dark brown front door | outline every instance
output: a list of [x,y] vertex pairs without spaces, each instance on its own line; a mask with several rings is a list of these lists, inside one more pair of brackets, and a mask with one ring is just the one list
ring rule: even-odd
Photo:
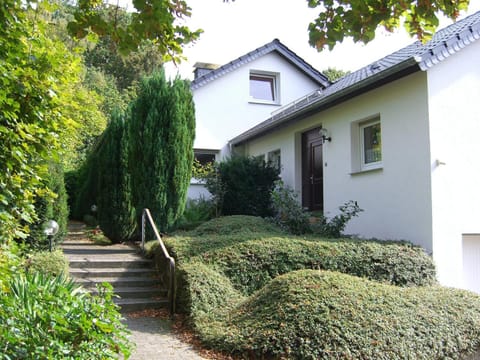
[[316,210],[323,210],[323,172],[322,139],[319,133],[320,128],[316,128],[302,134],[302,203],[303,207],[311,211]]

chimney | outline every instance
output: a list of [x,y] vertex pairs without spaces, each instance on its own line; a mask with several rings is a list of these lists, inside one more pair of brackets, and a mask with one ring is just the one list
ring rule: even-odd
[[194,64],[194,79],[200,78],[202,76],[220,67],[220,65],[208,63],[198,62]]

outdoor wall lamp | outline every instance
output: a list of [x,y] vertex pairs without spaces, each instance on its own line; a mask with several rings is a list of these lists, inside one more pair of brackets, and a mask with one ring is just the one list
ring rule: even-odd
[[328,130],[324,128],[321,128],[319,131],[319,133],[323,141],[324,144],[326,141],[331,142],[332,139],[331,136],[328,136]]

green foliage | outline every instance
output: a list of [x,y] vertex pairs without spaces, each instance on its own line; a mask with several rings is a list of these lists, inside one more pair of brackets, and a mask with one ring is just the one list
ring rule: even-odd
[[103,234],[102,229],[101,231],[98,227],[93,229],[86,231],[86,235],[91,241],[97,245],[107,246],[112,244],[112,241]]
[[350,73],[350,71],[346,71],[334,68],[335,67],[328,67],[327,69],[320,71],[324,74],[323,75],[327,76],[328,80],[333,83],[346,75]]
[[225,235],[239,234],[245,236],[249,233],[261,233],[280,234],[282,231],[268,221],[262,218],[248,215],[234,215],[232,216],[227,216],[213,219],[203,224],[195,229],[192,234],[196,236]]
[[473,353],[480,345],[480,298],[475,294],[459,290],[437,287],[416,287],[403,289],[343,274],[309,270],[303,270],[278,277],[232,312],[226,325],[230,331],[223,334],[223,338],[216,341],[225,350],[251,354],[254,358],[324,359],[459,359]]
[[328,219],[322,214],[317,214],[317,221],[313,223],[311,227],[313,232],[321,236],[329,237],[334,238],[340,238],[345,228],[347,223],[354,217],[358,216],[359,213],[363,211],[358,205],[356,201],[350,200],[343,205],[339,207],[340,213],[336,215],[330,219]]
[[181,217],[175,225],[175,229],[190,230],[195,228],[201,224],[213,218],[215,214],[215,208],[214,204],[212,200],[201,197],[197,199],[188,199],[186,205],[185,210]]
[[69,104],[69,97],[62,92],[66,85],[74,81],[78,75],[78,58],[67,50],[62,44],[46,37],[50,26],[40,19],[32,19],[21,0],[4,0],[0,9],[0,44],[2,84],[0,91],[0,186],[0,242],[7,242],[15,238],[25,238],[29,230],[28,225],[36,220],[34,203],[37,196],[49,196],[42,180],[48,172],[48,162],[57,157],[61,146],[60,136],[72,129],[73,121],[64,115],[64,110]]
[[8,245],[6,244],[0,244],[0,293],[5,291],[6,287],[8,284],[9,280],[12,276],[14,274],[22,272],[23,268],[23,260],[21,256],[21,248],[19,244],[14,242]]
[[439,16],[443,15],[453,20],[457,18],[462,10],[466,10],[470,0],[461,0],[453,2],[447,2],[440,0],[424,2],[418,2],[413,0],[403,1],[396,1],[380,4],[375,0],[337,0],[333,1],[315,0],[308,0],[309,7],[314,8],[321,7],[319,16],[308,25],[309,37],[309,42],[311,46],[321,50],[327,47],[331,50],[337,43],[341,43],[345,37],[352,37],[353,41],[367,43],[375,38],[375,30],[380,26],[391,32],[403,25],[410,35],[424,41],[429,39],[439,24]]
[[55,195],[55,197],[45,196],[38,196],[35,203],[35,208],[37,216],[37,220],[31,227],[31,232],[28,238],[28,241],[32,248],[39,249],[47,249],[49,246],[49,239],[44,233],[44,223],[50,220],[55,220],[59,226],[59,231],[52,238],[53,245],[58,244],[62,242],[67,233],[67,225],[69,212],[68,207],[67,195],[64,180],[64,172],[61,164],[57,163],[49,163],[49,170],[46,181],[46,186],[49,191]]
[[179,62],[182,58],[182,46],[192,43],[199,37],[201,30],[192,31],[179,20],[191,16],[190,9],[185,1],[170,0],[160,1],[149,1],[143,0],[132,2],[135,10],[128,18],[119,18],[118,14],[124,11],[113,5],[103,5],[95,0],[85,0],[80,2],[74,14],[74,18],[68,25],[71,34],[77,38],[83,38],[92,32],[103,37],[108,37],[114,42],[118,44],[122,53],[137,49],[147,40],[151,41],[163,56],[164,61],[173,60]]
[[311,232],[309,215],[302,207],[298,199],[298,194],[293,189],[286,185],[280,180],[275,182],[275,187],[271,194],[272,205],[274,212],[273,221],[287,231],[293,234],[303,234]]
[[35,252],[29,255],[25,263],[25,267],[29,273],[39,272],[45,275],[58,276],[63,275],[67,276],[69,269],[69,265],[68,261],[60,250],[50,252],[46,251]]
[[213,175],[207,178],[206,187],[213,196],[219,199],[219,203],[222,215],[248,215],[265,217],[272,215],[270,194],[279,175],[279,170],[272,164],[260,159],[252,157],[235,156],[215,165],[216,170]]
[[177,275],[178,277],[177,283],[181,284],[178,290],[177,296],[179,308],[189,312],[193,324],[197,325],[197,329],[201,329],[209,324],[213,327],[213,323],[217,322],[235,306],[245,299],[243,295],[233,288],[228,278],[222,275],[211,268],[200,262],[191,262],[181,267]]
[[431,258],[420,248],[401,243],[387,242],[377,242],[345,239],[334,241],[328,241],[317,239],[305,240],[297,238],[271,237],[262,237],[261,239],[253,240],[206,252],[201,255],[202,262],[211,264],[224,273],[231,281],[235,288],[248,295],[264,286],[276,276],[300,269],[322,269],[336,271],[400,286],[420,286],[431,285],[436,282],[434,265]]
[[117,243],[128,240],[135,231],[135,209],[132,203],[131,177],[129,172],[128,163],[128,134],[126,128],[125,120],[121,113],[115,112],[112,117],[108,127],[102,136],[101,143],[97,146],[95,156],[97,160],[95,166],[99,170],[96,174],[97,188],[97,192],[95,203],[97,207],[98,224],[105,235],[115,243]]
[[276,182],[276,186],[271,193],[272,204],[274,212],[273,221],[287,231],[293,234],[305,234],[313,232],[319,236],[333,238],[340,238],[347,224],[352,218],[357,216],[362,210],[355,201],[349,201],[339,207],[340,213],[329,219],[322,214],[306,213],[298,200],[298,194],[280,180]]
[[171,82],[166,80],[164,70],[142,80],[140,87],[138,97],[131,106],[131,116],[129,124],[129,166],[132,180],[133,200],[139,217],[143,208],[149,208],[160,230],[164,231],[174,224],[182,214],[185,206],[188,186],[190,182],[193,157],[193,142],[195,130],[195,116],[193,99],[188,82],[182,80],[178,78]]
[[127,330],[121,319],[117,306],[113,303],[111,286],[99,287],[99,296],[93,296],[75,285],[72,281],[62,276],[56,277],[46,276],[40,273],[26,274],[15,274],[0,294],[0,330],[1,348],[0,359],[117,359],[121,353],[126,359],[130,355],[131,345],[127,338]]

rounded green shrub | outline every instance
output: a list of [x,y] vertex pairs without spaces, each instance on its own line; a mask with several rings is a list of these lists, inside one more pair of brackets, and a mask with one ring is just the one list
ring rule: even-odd
[[435,284],[435,269],[432,259],[421,248],[402,243],[390,242],[380,242],[344,239],[317,241],[309,241],[298,238],[264,237],[260,239],[243,242],[206,252],[200,256],[203,262],[213,264],[227,276],[235,287],[247,295],[266,285],[269,281],[277,276],[291,271],[303,269],[322,269],[335,271],[401,286],[430,285]]
[[57,250],[52,252],[44,251],[36,252],[30,255],[26,261],[25,265],[28,271],[32,273],[37,272],[54,276],[62,275],[67,275],[69,270],[69,265],[68,261],[60,250]]
[[194,236],[213,235],[229,235],[237,233],[268,233],[281,234],[282,230],[278,227],[267,220],[263,218],[254,216],[244,215],[234,215],[230,216],[227,216],[216,218],[204,223],[196,228],[192,233]]
[[278,277],[230,313],[222,339],[216,339],[215,344],[230,352],[248,353],[253,358],[296,359],[389,359],[460,359],[480,348],[480,297],[470,292],[439,287],[421,287],[401,288],[340,273],[310,270],[302,270]]

